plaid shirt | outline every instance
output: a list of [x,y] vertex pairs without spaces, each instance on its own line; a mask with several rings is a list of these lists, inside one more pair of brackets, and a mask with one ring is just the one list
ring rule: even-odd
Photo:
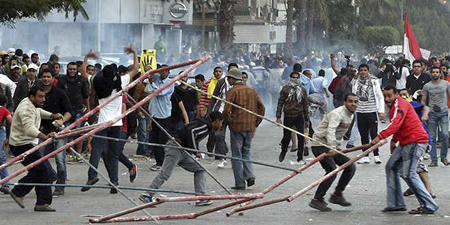
[[[239,82],[240,83],[235,83],[233,87],[228,91],[226,100],[258,114],[264,117],[265,108],[263,103],[256,91],[252,88],[243,83]],[[228,104],[225,104],[224,115],[227,120],[231,130],[235,132],[255,131],[256,127],[262,122],[262,119],[242,110],[232,106]]]

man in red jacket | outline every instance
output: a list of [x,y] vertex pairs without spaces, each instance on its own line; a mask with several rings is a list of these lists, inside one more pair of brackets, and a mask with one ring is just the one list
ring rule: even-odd
[[[385,139],[393,135],[390,146],[392,154],[386,165],[387,195],[387,207],[381,212],[402,211],[406,211],[406,205],[402,193],[400,181],[400,176],[404,179],[408,186],[416,193],[416,197],[420,204],[420,208],[409,211],[410,214],[433,214],[439,207],[426,189],[416,172],[417,165],[420,157],[424,155],[428,140],[428,135],[422,125],[422,123],[410,103],[399,96],[398,92],[394,86],[389,85],[385,87],[383,92],[385,103],[390,109],[390,114],[391,122],[386,129],[380,132],[376,138],[370,144],[377,144],[381,139]],[[400,146],[395,146],[398,141]]]

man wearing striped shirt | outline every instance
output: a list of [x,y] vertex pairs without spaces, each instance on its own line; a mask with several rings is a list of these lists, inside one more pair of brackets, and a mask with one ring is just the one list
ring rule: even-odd
[[[378,116],[381,121],[385,118],[384,109],[383,95],[378,79],[369,73],[369,68],[367,64],[361,64],[358,69],[358,78],[352,80],[352,92],[358,96],[358,106],[356,110],[357,119],[356,119],[361,138],[361,142],[363,145],[369,143],[369,133],[372,140],[376,138],[378,131]],[[381,162],[379,155],[378,148],[374,152],[374,160],[376,164],[380,164]],[[358,163],[368,164],[370,160],[368,156],[361,159]]]
[[[254,135],[256,128],[261,123],[262,119],[254,115],[232,106],[226,103],[223,113],[230,128],[230,137],[232,156],[248,160],[251,160],[250,148],[251,146],[251,141]],[[242,82],[242,72],[238,69],[232,69],[228,72],[227,77],[229,84],[233,86],[228,92],[226,100],[242,107],[259,115],[264,116],[265,110],[264,104],[255,90]],[[231,189],[240,190],[245,190],[246,186],[246,181],[248,187],[255,184],[255,176],[253,172],[252,164],[248,162],[244,162],[232,159],[231,161],[235,180],[235,186]]]
[[[168,147],[165,148],[165,158],[161,170],[157,176],[155,177],[150,186],[151,189],[159,189],[170,177],[177,164],[178,165],[189,172],[194,172],[194,180],[195,192],[201,195],[204,195],[206,191],[206,184],[205,171],[203,167],[191,157],[188,155],[189,153],[181,149],[169,147],[172,146],[178,146],[178,142],[183,147],[198,150],[199,142],[205,138],[210,132],[215,131],[221,128],[224,118],[223,114],[219,112],[212,112],[208,118],[199,118],[190,123],[180,130],[174,135],[175,140],[171,140],[167,143]],[[151,203],[156,192],[147,192],[142,194],[139,199],[145,203]],[[209,205],[213,203],[211,200],[204,200],[202,201],[197,201],[195,205],[200,206]],[[197,157],[201,157],[201,154],[197,152]]]

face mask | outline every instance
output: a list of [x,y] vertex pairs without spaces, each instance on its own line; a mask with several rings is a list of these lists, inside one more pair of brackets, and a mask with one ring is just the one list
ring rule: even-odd
[[290,81],[288,81],[294,84],[300,85],[301,84],[300,79],[290,78]]

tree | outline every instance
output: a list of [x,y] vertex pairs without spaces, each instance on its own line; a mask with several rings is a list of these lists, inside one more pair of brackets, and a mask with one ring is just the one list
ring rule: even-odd
[[374,26],[389,25],[394,26],[399,19],[401,18],[399,14],[400,10],[400,6],[399,5],[400,1],[396,0],[361,0],[360,5],[361,3],[361,10],[360,14],[363,16],[365,24],[369,26]]
[[21,19],[28,18],[35,18],[39,20],[43,20],[44,18],[50,11],[55,10],[58,12],[65,12],[66,18],[67,18],[71,12],[75,21],[79,12],[86,20],[90,19],[82,5],[87,0],[35,0],[31,1],[27,0],[15,0],[8,3],[2,4],[0,11],[0,24],[8,25],[13,26],[16,21]]
[[306,30],[305,43],[306,55],[308,59],[310,59],[312,48],[313,30],[314,25],[315,7],[315,1],[317,0],[308,0],[307,5],[307,13]]
[[360,41],[366,45],[371,52],[382,54],[383,47],[392,45],[400,43],[400,36],[398,31],[394,28],[390,26],[371,26],[364,28],[360,37]]
[[306,12],[306,6],[307,0],[295,0],[294,3],[295,13],[294,18],[296,22],[296,33],[297,39],[295,45],[295,49],[298,55],[299,54],[305,54],[305,40],[306,34],[305,36],[306,24],[305,16]]
[[286,42],[284,46],[284,52],[285,60],[288,62],[292,62],[293,56],[293,24],[294,4],[294,0],[288,0],[287,3],[287,16],[286,35]]
[[220,42],[221,49],[223,53],[229,53],[232,49],[233,48],[234,36],[235,36],[233,26],[234,28],[234,5],[236,2],[232,0],[221,0],[220,5],[219,14],[220,22],[219,26],[220,30],[219,34]]

